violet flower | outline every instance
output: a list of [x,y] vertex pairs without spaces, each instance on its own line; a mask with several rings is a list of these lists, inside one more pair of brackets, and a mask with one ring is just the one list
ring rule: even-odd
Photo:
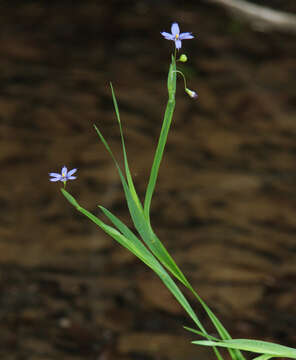
[[192,98],[197,98],[198,96],[198,94],[194,91],[187,88],[185,88],[185,92]]
[[179,50],[182,46],[182,40],[191,39],[195,37],[189,32],[181,33],[180,35],[180,31],[178,23],[174,22],[171,27],[171,34],[166,32],[161,32],[161,35],[164,36],[165,39],[174,41],[175,43],[175,48]]
[[50,181],[54,182],[61,181],[65,184],[67,180],[72,180],[76,179],[76,176],[71,176],[78,170],[75,168],[69,171],[68,170],[66,166],[63,166],[62,171],[61,169],[61,174],[57,173],[49,173],[50,177]]

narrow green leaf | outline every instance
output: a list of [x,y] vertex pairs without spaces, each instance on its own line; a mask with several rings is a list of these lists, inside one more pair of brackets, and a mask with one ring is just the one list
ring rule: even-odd
[[[211,320],[217,331],[223,340],[228,340],[232,339],[230,335],[223,325],[222,324],[209,307],[197,293],[192,287],[191,285],[187,286],[188,285],[184,284],[194,295],[200,303],[204,309]],[[239,350],[235,349],[229,349],[229,352],[233,360],[234,359],[241,360],[245,360],[245,358],[241,352]]]
[[194,312],[192,308],[183,294],[175,283],[170,276],[166,273],[164,269],[162,270],[164,271],[158,271],[156,272],[166,286],[175,297],[182,306],[187,313],[199,328],[202,332],[206,333],[205,329]]
[[206,338],[209,340],[215,341],[219,341],[221,340],[215,337],[204,333],[198,330],[191,328],[192,327],[183,326],[183,328],[191,332]]
[[[137,230],[144,241],[149,248],[159,261],[180,281],[187,287],[192,291],[194,291],[189,283],[181,271],[158,238],[154,233],[144,214],[142,209],[138,205],[133,197],[120,168],[107,142],[97,127],[94,125],[95,129],[104,145],[107,150],[111,156],[117,168],[122,184],[130,213],[134,224]],[[204,302],[202,302],[202,305],[207,309]],[[238,357],[238,359],[243,360],[243,357]],[[201,299],[198,297],[199,301]],[[218,328],[217,330],[221,332]],[[223,336],[220,337],[224,338]]]
[[130,206],[130,204],[136,205],[135,206],[137,210],[137,213],[143,213],[142,207],[140,203],[141,202],[136,201],[127,183],[119,165],[108,143],[98,128],[97,128],[95,124],[94,127],[100,139],[109,153],[118,171],[122,184],[128,204],[130,212],[131,211]]
[[[127,201],[128,206],[132,219],[137,230],[147,245],[154,254],[169,271],[183,283],[187,282],[185,277],[173,259],[153,231],[149,223],[148,217],[146,217],[144,213],[134,187],[129,169],[126,153],[125,145],[122,130],[120,116],[117,102],[113,88],[111,83],[112,97],[121,135],[125,165],[127,180],[128,184],[127,184],[119,165],[109,145],[98,128],[94,125],[95,130],[112,158],[118,171],[123,187]],[[175,91],[176,74],[174,70],[176,67],[174,57],[172,57],[172,63],[170,68],[168,84],[170,83],[170,87],[169,92],[170,94]],[[169,128],[169,124],[171,121],[172,113],[170,117],[165,116],[165,122],[167,126],[164,132],[166,138]],[[162,151],[163,152],[166,139],[161,134],[163,148]],[[157,172],[154,176],[157,177]]]
[[130,171],[128,162],[126,149],[125,144],[120,116],[118,105],[114,90],[111,82],[110,84],[112,95],[113,102],[117,119],[119,127],[121,139],[123,153],[126,177],[131,194],[138,207],[141,208],[142,206],[141,204],[134,185]]
[[197,345],[211,346],[215,346],[228,348],[237,349],[259,353],[272,355],[274,357],[283,357],[296,359],[296,349],[289,347],[269,342],[257,340],[247,339],[231,339],[233,340],[213,341],[204,340],[196,341],[191,342]]
[[[118,170],[121,180],[127,201],[128,206],[132,219],[137,230],[146,244],[159,261],[180,281],[189,288],[194,291],[190,284],[188,282],[184,275],[158,238],[154,233],[147,221],[142,211],[139,207],[131,193],[130,189],[127,184],[119,166],[108,144],[101,133],[95,125],[95,128],[99,136],[106,148],[110,154]],[[198,298],[200,302],[201,301],[206,310],[209,311],[209,310],[199,296]],[[221,333],[221,330],[217,330]]]
[[[111,88],[113,101],[116,114],[120,130],[123,151],[126,174],[128,184],[127,188],[124,178],[108,144],[96,126],[94,126],[100,138],[111,155],[118,169],[122,182],[131,215],[135,225],[140,234],[152,251],[166,266],[169,270],[173,272],[176,277],[178,277],[184,281],[185,278],[167,251],[148,225],[147,219],[144,214],[132,180],[131,174],[129,168],[126,151],[118,106],[116,98],[112,84],[110,84]],[[175,68],[175,62],[173,58],[169,75],[170,82],[168,81],[170,88],[169,92],[175,91],[175,83],[176,78],[174,70]]]
[[110,155],[112,159],[115,164],[117,169],[120,169],[119,165],[109,145],[100,131],[95,124],[93,125],[99,137],[106,149]]
[[272,355],[267,354],[263,354],[261,355],[260,355],[252,359],[253,360],[270,360],[268,359],[275,357]]
[[[157,273],[166,286],[174,296],[201,331],[202,335],[203,333],[205,337],[209,337],[205,329],[192,309],[190,305],[178,287],[173,280],[161,265],[157,261],[153,256],[153,260],[147,261],[148,255],[143,255],[142,262],[144,262]],[[142,248],[143,253],[148,250],[132,232],[131,230],[114,215],[108,210],[101,206],[100,207],[104,213],[117,228],[128,238],[129,238],[132,243],[137,244],[137,248]],[[223,359],[218,350],[214,348],[214,351],[219,360]],[[154,256],[150,253],[149,251],[149,255]],[[143,259],[145,257],[145,262]]]
[[118,163],[117,162],[107,142],[97,127],[94,125],[95,129],[104,145],[107,150],[111,156],[114,162],[119,174],[121,180],[128,206],[131,217],[137,230],[142,237],[144,237],[147,242],[151,241],[150,230],[148,226],[147,221],[144,216],[143,210],[135,200],[127,183]]
[[70,195],[66,190],[62,189],[61,190],[63,194],[72,205],[76,207],[77,210],[87,217],[97,225],[104,231],[113,238],[139,258],[147,265],[153,269],[157,266],[157,261],[153,257],[153,256],[143,244],[139,240],[139,243],[135,243],[135,242],[122,235],[118,230],[106,224],[101,220],[90,212],[79,205],[72,195]]
[[144,213],[143,212],[140,202],[137,202],[130,189],[123,174],[119,165],[108,143],[98,128],[97,128],[95,124],[94,127],[97,133],[111,157],[117,169],[119,176],[121,180],[128,206],[129,210],[134,222],[137,229],[142,227],[145,220],[143,216],[140,215]]
[[[80,206],[73,196],[69,194],[66,190],[62,189],[63,194],[75,208],[86,216],[101,228],[108,234],[122,245],[132,252],[156,273],[175,297],[180,304],[200,329],[205,332],[205,330],[188,302],[178,287],[162,266],[157,261],[145,246],[133,235],[128,239],[117,230],[106,224],[87,210]],[[106,209],[102,208],[102,209],[112,222],[116,223],[126,234],[131,235],[131,231],[117,218]]]
[[199,328],[205,333],[205,330],[188,302],[178,287],[169,275],[161,265],[156,259],[126,225],[108,210],[101,206],[99,207],[104,213],[117,228],[128,238],[129,238],[130,242],[134,244],[142,255],[143,258],[145,258],[146,262],[162,280],[166,286],[175,297],[180,304],[192,319]]
[[142,253],[143,257],[149,258],[150,263],[155,262],[155,266],[159,266],[159,263],[153,255],[145,246],[135,234],[117,217],[113,214],[107,209],[102,206],[98,206],[102,211],[108,218],[125,237],[128,238],[131,243],[135,246],[136,246],[139,252]]

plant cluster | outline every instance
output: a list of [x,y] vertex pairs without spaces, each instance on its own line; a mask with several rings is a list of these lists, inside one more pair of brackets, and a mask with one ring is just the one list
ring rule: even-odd
[[[189,32],[181,33],[178,25],[175,21],[171,27],[171,33],[161,32],[162,36],[166,39],[174,42],[174,51],[171,57],[167,81],[168,95],[168,100],[149,178],[143,204],[139,199],[130,170],[118,106],[113,87],[111,86],[112,97],[121,138],[124,167],[122,171],[108,143],[96,125],[94,126],[99,138],[109,153],[119,174],[130,215],[136,231],[133,231],[128,227],[115,215],[103,206],[98,207],[113,225],[107,224],[79,204],[77,200],[65,189],[67,181],[76,179],[73,175],[78,169],[69,170],[64,166],[60,174],[56,173],[50,173],[51,181],[62,181],[64,186],[61,190],[66,199],[80,212],[92,221],[121,245],[140,259],[143,263],[154,271],[183,308],[193,322],[194,327],[183,326],[185,329],[203,338],[191,342],[196,345],[210,346],[219,360],[224,358],[219,348],[227,348],[232,360],[246,360],[241,350],[249,351],[257,354],[254,359],[259,360],[267,360],[273,357],[284,357],[296,359],[296,349],[265,341],[246,339],[233,339],[225,328],[206,303],[194,289],[156,234],[151,225],[150,216],[151,203],[157,180],[160,166],[164,151],[175,107],[176,83],[177,74],[181,74],[184,80],[185,92],[192,98],[197,98],[196,92],[187,88],[185,75],[176,66],[176,62],[187,62],[187,57],[184,53],[177,59],[177,53],[181,49],[183,40],[194,39],[193,35]],[[189,290],[205,310],[215,329],[216,336],[210,335],[201,322],[181,289],[180,284]]]

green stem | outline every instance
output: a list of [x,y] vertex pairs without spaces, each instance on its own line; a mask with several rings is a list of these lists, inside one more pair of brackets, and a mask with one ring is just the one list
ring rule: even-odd
[[183,78],[184,82],[184,87],[186,91],[187,85],[185,76],[181,71],[177,70],[174,72],[181,74]]
[[163,155],[164,150],[166,143],[168,134],[172,120],[175,104],[176,80],[176,63],[175,58],[172,54],[172,60],[169,71],[168,78],[168,92],[169,96],[162,126],[155,154],[148,184],[145,197],[144,206],[144,212],[145,216],[150,224],[150,210],[151,202],[157,179],[160,165]]

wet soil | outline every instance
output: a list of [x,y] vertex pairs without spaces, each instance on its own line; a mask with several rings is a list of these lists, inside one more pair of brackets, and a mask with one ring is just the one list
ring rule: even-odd
[[[157,233],[196,288],[234,337],[256,337],[294,346],[296,329],[296,215],[296,95],[295,37],[285,34],[256,32],[218,7],[201,2],[166,2],[146,1],[72,2],[59,0],[48,3],[34,1],[1,3],[0,69],[0,162],[1,168],[0,213],[0,355],[2,359],[73,359],[124,360],[213,358],[212,352],[190,345],[191,335],[183,330],[182,325],[192,326],[178,305],[153,273],[73,209],[59,192],[59,185],[48,182],[48,171],[58,172],[63,165],[79,168],[78,179],[69,184],[68,190],[88,209],[99,215],[97,205],[101,204],[130,224],[118,176],[112,162],[92,128],[96,122],[121,160],[120,140],[112,106],[109,82],[113,83],[117,95],[126,138],[130,163],[138,191],[143,197],[166,102],[166,81],[171,43],[160,38],[159,31],[168,30],[172,21],[179,21],[182,31],[192,31],[198,38],[182,43],[189,60],[182,67],[188,78],[188,87],[199,93],[198,102],[184,95],[181,79],[178,84],[176,112],[152,207],[152,223]],[[209,326],[207,318],[195,304],[203,321]]]

